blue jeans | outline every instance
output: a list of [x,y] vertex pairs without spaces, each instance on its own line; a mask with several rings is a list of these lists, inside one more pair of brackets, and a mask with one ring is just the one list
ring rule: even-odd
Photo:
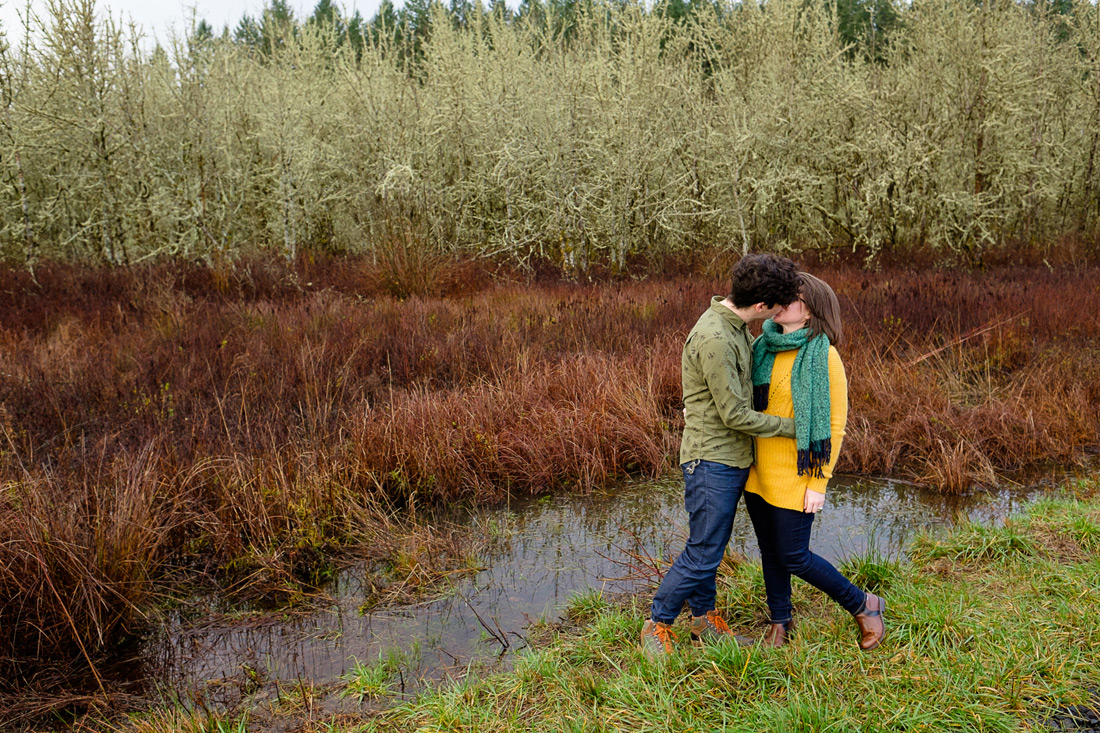
[[689,519],[689,537],[685,547],[664,577],[652,603],[651,617],[655,622],[672,623],[681,611],[684,601],[688,602],[694,616],[701,616],[715,608],[717,570],[730,538],[737,505],[748,477],[749,469],[741,469],[710,461],[696,460],[682,465],[685,484],[685,506]]
[[814,514],[772,506],[756,494],[745,492],[745,503],[759,543],[768,606],[772,623],[785,623],[791,619],[793,608],[791,602],[791,576],[795,575],[828,595],[843,608],[854,615],[862,611],[866,595],[824,559],[810,552],[808,548]]

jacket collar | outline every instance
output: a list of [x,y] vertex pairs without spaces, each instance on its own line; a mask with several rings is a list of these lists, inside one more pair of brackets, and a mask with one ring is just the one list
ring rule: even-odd
[[712,296],[711,303],[711,309],[717,313],[728,322],[731,327],[735,329],[742,329],[746,327],[746,323],[731,309],[722,303],[726,296]]

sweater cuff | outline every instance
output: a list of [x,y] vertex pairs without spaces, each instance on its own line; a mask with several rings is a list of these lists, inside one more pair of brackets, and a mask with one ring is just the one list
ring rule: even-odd
[[827,494],[827,486],[829,479],[827,476],[822,478],[811,478],[807,484],[807,488],[822,494]]

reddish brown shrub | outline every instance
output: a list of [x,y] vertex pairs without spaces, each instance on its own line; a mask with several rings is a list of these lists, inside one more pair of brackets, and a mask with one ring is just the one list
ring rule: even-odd
[[[90,656],[135,625],[165,565],[206,570],[240,595],[279,596],[320,575],[337,545],[367,539],[384,553],[396,510],[561,489],[584,492],[631,475],[655,475],[675,462],[680,422],[679,360],[681,341],[712,295],[727,290],[719,257],[710,276],[597,284],[490,282],[485,270],[471,263],[303,259],[292,267],[261,260],[209,268],[174,265],[111,271],[44,266],[35,283],[23,272],[0,270],[0,629],[0,656],[20,655],[33,648],[65,657]],[[905,477],[952,492],[995,483],[1004,472],[1047,461],[1072,462],[1100,442],[1100,300],[1097,269],[1002,268],[981,274],[939,270],[870,272],[840,264],[817,270],[841,297],[848,340],[841,348],[850,380],[851,414],[839,470]],[[394,298],[381,281],[384,266],[408,279]]]
[[5,484],[0,493],[0,649],[7,656],[45,657],[68,656],[90,663],[105,647],[132,630],[147,611],[154,581],[170,548],[171,537],[182,520],[180,499],[171,481],[160,476],[147,451],[132,458],[129,466],[119,468],[112,483],[86,482],[72,485],[62,478],[25,476]]

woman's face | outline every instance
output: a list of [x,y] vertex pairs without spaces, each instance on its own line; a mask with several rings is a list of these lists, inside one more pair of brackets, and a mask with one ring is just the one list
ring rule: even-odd
[[778,325],[782,326],[784,331],[787,332],[798,330],[806,326],[810,319],[811,315],[810,311],[803,301],[800,297],[787,306],[780,310],[777,314],[772,317],[773,321]]

